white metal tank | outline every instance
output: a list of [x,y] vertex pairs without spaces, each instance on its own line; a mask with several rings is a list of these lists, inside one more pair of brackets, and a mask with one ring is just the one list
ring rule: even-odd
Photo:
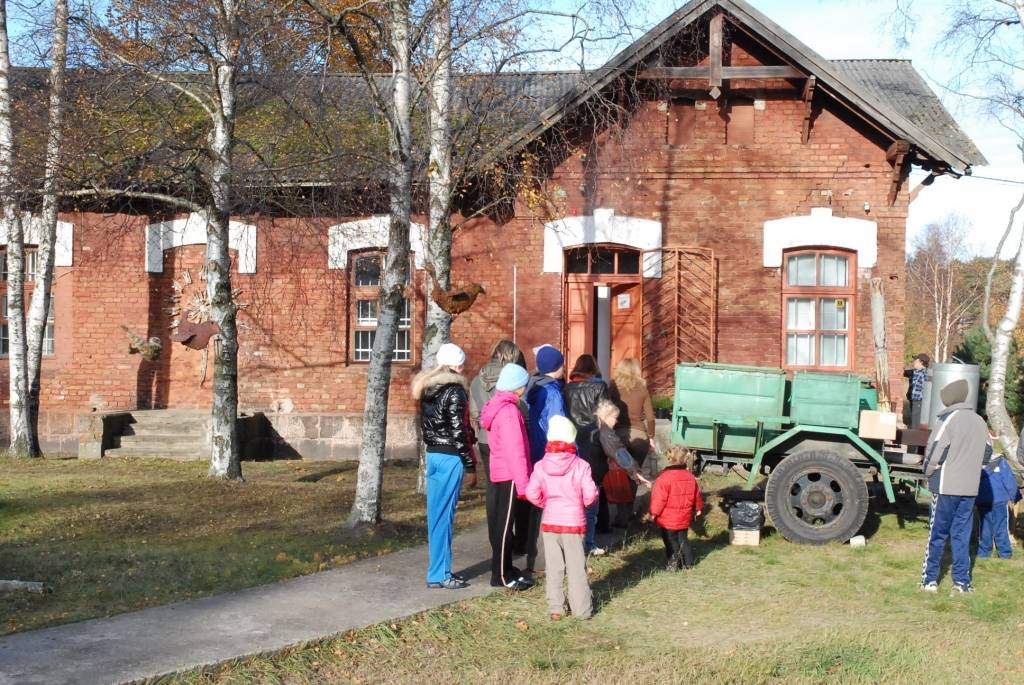
[[933,426],[939,414],[945,407],[941,399],[941,390],[951,382],[961,379],[967,380],[968,386],[968,392],[967,403],[976,410],[978,401],[980,382],[980,366],[971,364],[947,363],[939,363],[932,366],[929,373],[930,385],[930,392],[926,395],[925,402],[927,406],[921,408],[927,411],[927,426]]

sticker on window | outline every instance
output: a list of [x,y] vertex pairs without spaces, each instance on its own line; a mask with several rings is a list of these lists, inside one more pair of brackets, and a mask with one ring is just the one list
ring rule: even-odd
[[629,293],[625,293],[617,295],[617,309],[629,309],[631,305],[631,297]]

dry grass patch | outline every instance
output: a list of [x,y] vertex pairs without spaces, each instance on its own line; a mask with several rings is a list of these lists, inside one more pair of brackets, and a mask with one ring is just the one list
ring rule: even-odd
[[978,594],[951,599],[947,576],[937,597],[916,589],[926,531],[926,509],[920,505],[885,510],[867,523],[872,535],[865,550],[836,545],[822,548],[800,547],[772,535],[757,548],[738,548],[725,545],[725,515],[717,511],[710,517],[705,537],[697,540],[698,565],[691,572],[665,573],[660,538],[643,532],[606,558],[592,560],[593,584],[598,611],[591,621],[547,621],[542,587],[520,594],[498,594],[360,630],[318,644],[169,678],[164,682],[191,685],[422,682],[529,683],[816,683],[1021,682],[1024,678],[1024,650],[1018,637],[1024,625],[1024,561],[980,560],[975,571]]
[[[356,476],[354,463],[266,462],[244,464],[246,483],[227,483],[206,478],[206,463],[153,460],[0,460],[0,578],[45,581],[56,589],[51,595],[7,594],[0,603],[0,634],[112,614],[257,585],[333,567],[366,556],[381,554],[425,541],[424,499],[415,493],[416,469],[414,465],[389,464],[385,477],[386,526],[350,532],[342,526],[351,505]],[[476,489],[460,509],[460,527],[483,520],[483,492]]]

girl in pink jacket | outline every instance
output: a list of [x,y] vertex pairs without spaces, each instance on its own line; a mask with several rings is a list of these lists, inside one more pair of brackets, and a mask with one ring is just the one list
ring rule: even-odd
[[514,518],[514,505],[517,499],[525,499],[531,468],[528,439],[523,416],[519,404],[529,379],[526,369],[516,364],[507,364],[502,368],[495,387],[497,392],[480,410],[480,425],[488,431],[490,452],[488,468],[489,481],[486,503],[489,537],[492,550],[491,571],[491,586],[523,591],[533,585],[511,562],[512,526]]
[[526,492],[528,499],[543,510],[541,525],[543,536],[546,570],[546,595],[552,620],[560,620],[565,608],[564,578],[568,578],[568,600],[571,611],[578,619],[589,619],[592,613],[592,598],[587,575],[584,542],[586,523],[585,509],[598,499],[598,491],[592,478],[590,466],[576,455],[575,445],[576,430],[570,419],[554,415],[549,421],[546,450],[543,459],[536,464]]

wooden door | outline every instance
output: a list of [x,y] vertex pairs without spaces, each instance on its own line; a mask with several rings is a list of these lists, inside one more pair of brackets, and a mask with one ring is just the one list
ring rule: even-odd
[[610,374],[622,359],[631,357],[641,360],[642,308],[641,297],[642,287],[640,283],[613,285],[611,289],[611,367]]
[[593,284],[588,282],[566,282],[566,351],[565,356],[566,370],[571,369],[578,357],[584,354],[593,354],[595,295],[595,288]]

